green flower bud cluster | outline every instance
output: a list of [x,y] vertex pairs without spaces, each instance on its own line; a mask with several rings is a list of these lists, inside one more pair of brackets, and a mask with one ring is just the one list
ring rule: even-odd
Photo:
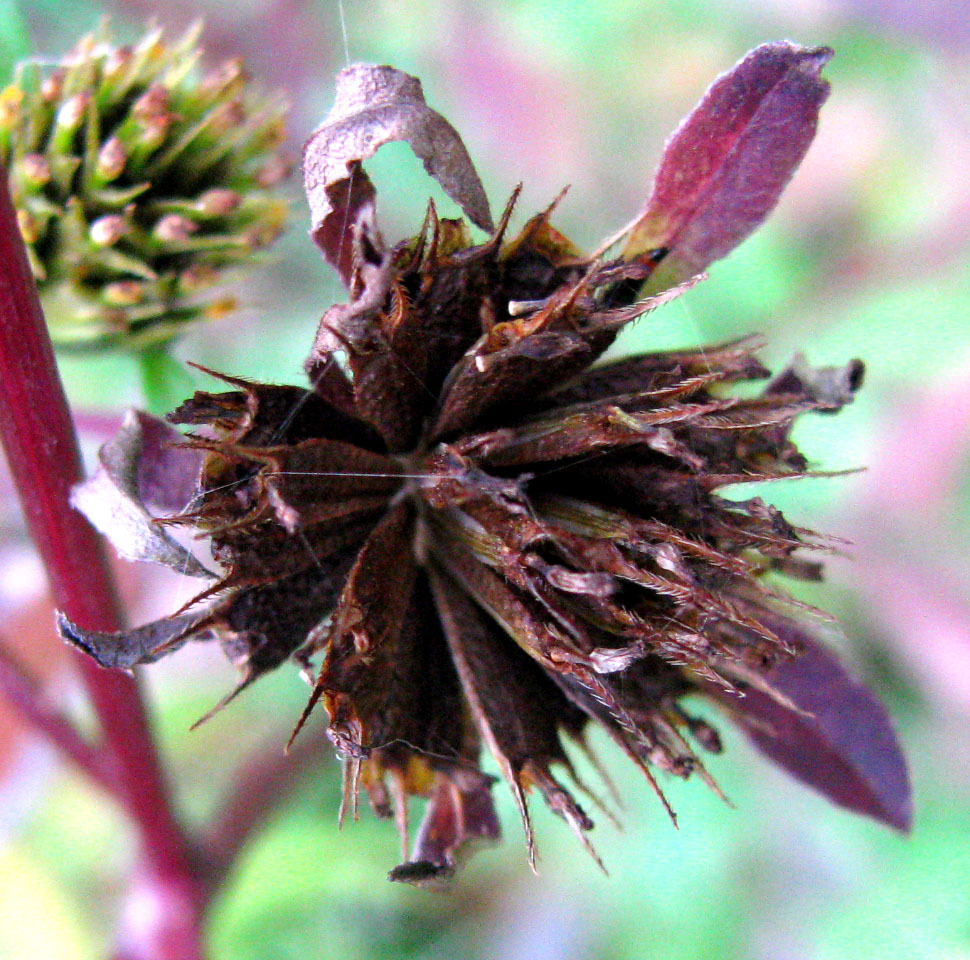
[[172,45],[165,43],[161,30],[153,27],[134,46],[113,45],[106,29],[87,37],[53,70],[29,62],[18,66],[14,83],[0,93],[0,160],[7,169],[19,221],[55,343],[63,347],[84,348],[122,345],[137,349],[166,341],[191,320],[223,314],[234,302],[209,290],[225,269],[245,261],[280,235],[288,206],[273,190],[289,170],[279,151],[285,135],[286,101],[253,91],[239,61],[230,60],[206,75],[200,72],[199,26]]

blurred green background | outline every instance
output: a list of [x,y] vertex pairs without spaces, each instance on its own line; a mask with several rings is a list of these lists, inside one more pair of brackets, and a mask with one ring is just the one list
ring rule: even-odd
[[[869,366],[865,390],[839,417],[804,420],[796,434],[809,456],[826,468],[869,466],[851,478],[778,484],[763,492],[795,521],[854,540],[851,558],[831,562],[827,582],[801,594],[840,615],[846,632],[832,641],[889,704],[913,768],[916,817],[909,839],[832,807],[776,772],[721,721],[728,750],[710,766],[735,806],[726,807],[697,782],[665,784],[682,822],[674,831],[638,774],[604,742],[596,741],[624,799],[622,833],[602,818],[593,837],[611,875],[603,878],[557,820],[535,803],[542,875],[530,874],[513,804],[497,787],[506,840],[476,855],[451,893],[436,895],[383,882],[398,853],[394,828],[369,814],[337,831],[339,771],[328,750],[245,853],[215,905],[210,930],[212,956],[222,960],[295,960],[299,958],[688,958],[782,960],[970,959],[970,607],[967,542],[970,531],[970,22],[964,0],[904,4],[886,0],[685,0],[674,2],[526,0],[489,4],[460,0],[258,0],[117,0],[0,0],[0,80],[18,57],[56,58],[107,14],[121,36],[132,37],[150,16],[176,31],[203,15],[210,59],[242,55],[255,78],[292,93],[292,155],[330,106],[333,74],[350,59],[392,63],[423,78],[427,99],[460,128],[496,209],[522,178],[519,222],[571,183],[556,224],[587,249],[630,219],[644,199],[665,139],[716,75],[762,41],[786,38],[837,50],[825,73],[833,85],[816,142],[768,225],[712,271],[710,281],[624,334],[619,351],[690,345],[761,331],[772,367],[802,349],[815,364],[862,357]],[[131,849],[117,812],[35,744],[23,743],[0,794],[0,957],[87,960],[101,958]],[[178,801],[192,819],[204,820],[251,746],[285,738],[306,694],[295,670],[273,675],[194,735],[187,728],[233,681],[230,666],[201,645],[152,669],[147,676]],[[297,383],[318,317],[343,291],[306,237],[307,215],[294,177],[292,229],[236,291],[242,310],[183,336],[176,355],[244,376]],[[429,193],[447,214],[454,209],[403,146],[391,145],[371,163],[383,230],[394,239],[416,231]],[[128,358],[63,358],[71,401],[93,424],[139,399],[139,372]],[[173,582],[139,572],[131,588],[137,615],[171,610]],[[16,617],[22,596],[7,588],[0,597],[0,625]],[[0,533],[15,546],[22,536],[8,504]]]

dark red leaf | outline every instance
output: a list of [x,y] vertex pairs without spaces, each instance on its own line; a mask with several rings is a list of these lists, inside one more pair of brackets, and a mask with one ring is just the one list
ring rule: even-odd
[[789,622],[774,617],[769,625],[782,639],[804,646],[804,653],[769,670],[763,678],[779,698],[749,686],[740,700],[722,691],[710,691],[730,706],[733,717],[757,747],[787,771],[834,802],[908,832],[912,817],[910,786],[906,763],[884,706],[859,680],[849,675],[836,657]]
[[820,78],[820,70],[833,54],[828,47],[807,48],[787,42],[773,42],[752,50],[733,68],[718,78],[667,143],[648,203],[630,234],[624,254],[628,258],[660,248],[670,252],[650,281],[650,289],[661,289],[700,271],[735,248],[767,217],[814,138],[819,110],[829,91],[829,84]]

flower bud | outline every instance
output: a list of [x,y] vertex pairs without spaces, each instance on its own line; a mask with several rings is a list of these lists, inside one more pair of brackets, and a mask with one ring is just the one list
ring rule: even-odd
[[225,188],[216,188],[206,192],[199,198],[198,209],[206,217],[225,217],[238,207],[241,201],[241,197],[236,191]]
[[123,172],[128,156],[120,139],[115,135],[105,141],[98,153],[96,171],[99,177],[106,183],[116,179]]
[[114,246],[129,230],[129,226],[121,215],[107,215],[94,221],[89,228],[89,235],[91,240],[96,246],[103,247]]
[[7,167],[19,224],[55,344],[66,347],[122,345],[136,349],[171,337],[184,323],[224,312],[228,301],[224,294],[202,294],[231,268],[245,261],[254,247],[264,247],[280,235],[287,205],[272,192],[289,168],[278,152],[286,110],[284,100],[254,91],[238,59],[201,73],[197,29],[170,43],[156,27],[131,46],[114,45],[105,27],[99,33],[83,38],[62,62],[32,84],[17,82],[0,93],[0,163]]
[[184,242],[199,229],[197,224],[187,218],[177,214],[169,214],[162,217],[154,227],[153,234],[156,238],[167,243],[177,243]]

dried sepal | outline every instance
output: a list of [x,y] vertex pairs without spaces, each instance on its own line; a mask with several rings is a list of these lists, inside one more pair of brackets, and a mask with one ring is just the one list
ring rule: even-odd
[[387,879],[433,889],[440,889],[454,878],[457,868],[479,845],[497,842],[502,834],[490,794],[491,780],[476,771],[463,769],[449,776],[439,775],[423,821],[417,836],[412,858],[390,871]]
[[178,649],[199,632],[200,625],[209,618],[209,611],[202,610],[164,618],[136,628],[114,632],[105,632],[86,630],[73,623],[61,612],[57,613],[57,627],[61,638],[90,656],[103,667],[130,670],[135,666],[153,662]]
[[507,638],[478,611],[467,595],[445,576],[432,573],[432,582],[437,609],[467,700],[479,732],[495,758],[514,795],[525,830],[530,860],[535,869],[536,849],[525,794],[529,786],[538,786],[545,796],[557,796],[557,811],[583,834],[593,825],[564,789],[557,784],[548,769],[551,763],[569,765],[560,740],[560,727],[571,722],[574,709],[535,663],[507,642]]
[[804,397],[820,405],[819,409],[825,412],[836,412],[852,400],[855,393],[862,385],[864,374],[864,364],[856,359],[843,366],[818,368],[812,367],[803,353],[796,353],[788,367],[776,376],[768,388],[768,393],[793,395]]
[[[693,287],[703,276],[693,277],[662,293],[619,310],[600,310],[593,296],[599,289],[609,289],[624,279],[624,271],[594,267],[571,284],[562,286],[555,295],[535,302],[537,308],[526,317],[505,320],[484,334],[465,354],[449,376],[433,429],[433,436],[440,440],[501,411],[504,405],[514,406],[523,393],[541,394],[586,370],[611,344],[620,327],[659,308]],[[533,247],[514,240],[518,255],[530,259],[536,255]],[[562,270],[575,269],[571,256],[565,262],[552,260],[550,266]],[[516,261],[511,255],[505,261],[507,270]],[[648,276],[637,269],[635,273],[639,281]]]
[[365,709],[361,708],[365,688],[382,703],[385,695],[375,672],[367,668],[375,656],[385,656],[399,636],[411,601],[417,570],[409,533],[412,518],[410,505],[405,501],[384,515],[361,549],[327,625],[310,647],[326,650],[325,658],[309,701],[291,737],[295,737],[319,699],[323,696],[330,718],[328,733],[340,753],[351,758],[365,757],[372,744],[373,731]]

